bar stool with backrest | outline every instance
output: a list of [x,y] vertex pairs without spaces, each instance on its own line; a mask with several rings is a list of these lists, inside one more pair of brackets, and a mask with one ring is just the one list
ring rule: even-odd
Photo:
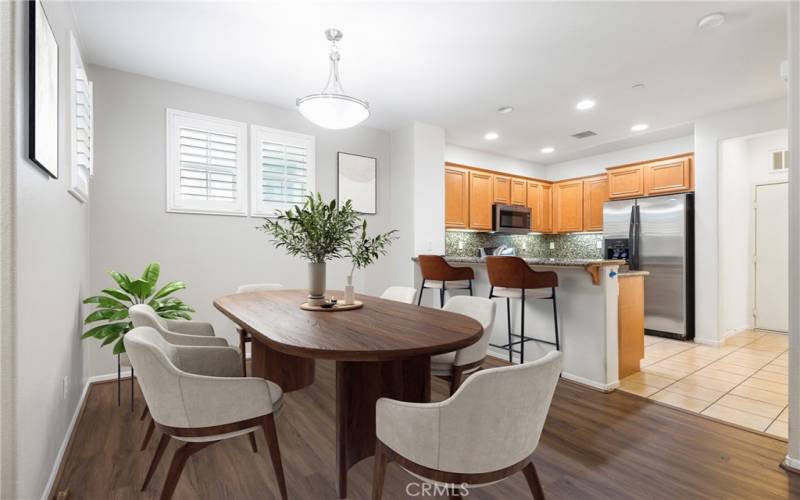
[[[520,363],[524,363],[525,343],[531,341],[553,345],[560,351],[556,297],[556,289],[558,285],[558,277],[556,273],[551,271],[543,272],[534,271],[522,258],[510,256],[489,256],[486,260],[489,281],[491,286],[489,298],[505,298],[507,306],[508,338],[508,345],[492,345],[493,347],[508,350],[510,363],[514,353],[518,353],[520,357]],[[554,342],[537,338],[525,336],[525,313],[526,299],[537,299],[552,300],[554,325]],[[513,333],[511,318],[511,299],[521,299],[521,322],[519,335]],[[519,345],[519,349],[514,349],[515,345]]]
[[423,291],[427,288],[439,290],[440,302],[440,307],[444,307],[445,297],[445,291],[454,289],[469,290],[469,295],[473,295],[472,282],[474,278],[474,272],[472,268],[468,267],[459,267],[451,266],[442,256],[434,255],[418,255],[418,261],[420,266],[422,277],[422,283],[419,291],[418,302],[419,306],[421,303]]

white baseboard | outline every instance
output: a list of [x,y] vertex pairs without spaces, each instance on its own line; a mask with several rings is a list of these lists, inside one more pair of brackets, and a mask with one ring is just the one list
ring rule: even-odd
[[694,343],[704,345],[715,347],[719,347],[719,346],[723,345],[724,341],[723,340],[711,339],[696,337],[693,339]]
[[800,473],[800,459],[790,457],[787,455],[784,459],[783,465],[790,469],[794,472]]
[[[562,371],[561,376],[563,378],[579,384],[584,385],[590,388],[604,392],[610,392],[619,387],[619,380],[608,384],[601,384],[585,378]],[[508,355],[506,351],[490,347],[487,353],[490,356],[507,361]],[[513,359],[515,363],[519,362],[519,355],[514,354],[512,359]]]

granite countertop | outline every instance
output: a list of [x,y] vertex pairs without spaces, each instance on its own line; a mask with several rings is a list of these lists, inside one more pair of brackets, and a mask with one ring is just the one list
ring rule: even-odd
[[[524,258],[525,262],[533,266],[551,266],[572,267],[601,266],[624,265],[626,261],[622,260],[590,259],[562,258]],[[479,257],[445,256],[445,260],[454,263],[472,263],[477,264],[484,263],[486,259]]]
[[624,277],[645,276],[649,276],[649,271],[639,270],[635,271],[629,270],[625,270],[627,271],[620,271],[618,274],[619,277]]

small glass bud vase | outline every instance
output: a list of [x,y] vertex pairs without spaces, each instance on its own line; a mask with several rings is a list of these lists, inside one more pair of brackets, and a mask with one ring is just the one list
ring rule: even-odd
[[350,305],[354,304],[355,298],[354,286],[352,284],[352,275],[348,275],[346,279],[346,285],[344,289],[344,305]]

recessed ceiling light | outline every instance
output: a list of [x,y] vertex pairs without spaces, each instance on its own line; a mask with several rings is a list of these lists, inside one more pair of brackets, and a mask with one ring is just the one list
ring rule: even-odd
[[702,30],[706,30],[715,28],[720,26],[725,23],[726,17],[723,12],[715,12],[706,15],[699,19],[697,23],[698,29]]
[[581,110],[587,110],[593,108],[596,104],[597,103],[593,100],[589,99],[585,99],[577,103],[576,108],[576,109]]
[[495,140],[499,138],[499,134],[495,132],[489,132],[484,135],[484,139],[489,140]]
[[510,113],[515,110],[514,109],[512,106],[504,106],[497,109],[498,114],[499,113],[506,114]]
[[645,130],[649,128],[649,125],[644,123],[640,123],[635,125],[631,127],[631,131],[636,132],[644,131]]
[[555,147],[551,147],[547,146],[549,147],[545,147],[540,150],[542,153],[547,154],[551,153],[555,151]]

